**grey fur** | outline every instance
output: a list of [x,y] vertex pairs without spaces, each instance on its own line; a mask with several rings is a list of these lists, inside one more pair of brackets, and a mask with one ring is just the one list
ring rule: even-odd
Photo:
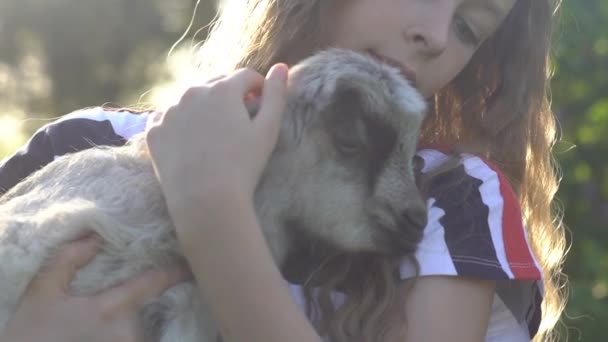
[[[424,101],[395,68],[378,63],[368,56],[335,49],[319,53],[295,66],[290,72],[288,105],[277,145],[255,193],[255,206],[270,249],[278,265],[282,264],[292,243],[289,239],[290,222],[296,222],[312,236],[345,250],[390,253],[411,253],[420,239],[426,219],[426,206],[415,187],[412,160],[425,107]],[[71,286],[74,294],[90,294],[117,284],[144,270],[180,259],[180,252],[160,189],[146,151],[145,140],[142,133],[122,147],[99,147],[60,157],[29,177],[0,198],[0,332],[4,329],[32,277],[61,243],[94,231],[105,240],[104,249],[91,263],[78,272]],[[193,283],[184,283],[170,289],[143,308],[142,317],[150,341],[212,342],[216,339],[217,331],[200,295]]]

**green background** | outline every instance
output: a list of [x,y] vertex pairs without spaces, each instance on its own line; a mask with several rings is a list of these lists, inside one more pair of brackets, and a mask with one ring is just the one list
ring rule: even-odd
[[[155,86],[179,76],[180,51],[191,47],[206,34],[204,29],[197,33],[214,15],[214,6],[209,1],[201,3],[194,21],[194,27],[171,57],[167,58],[168,48],[181,36],[191,17],[196,0],[0,0],[0,158],[15,151],[33,131],[53,118],[82,107],[99,105],[108,102],[120,105],[128,105],[153,98],[140,96]],[[565,221],[570,231],[571,249],[565,266],[570,282],[570,296],[565,318],[564,341],[607,341],[608,303],[608,152],[608,0],[570,0],[563,3],[559,30],[555,40],[554,59],[555,76],[552,85],[553,108],[561,123],[562,137],[556,155],[561,165],[563,180],[558,196],[564,208]]]

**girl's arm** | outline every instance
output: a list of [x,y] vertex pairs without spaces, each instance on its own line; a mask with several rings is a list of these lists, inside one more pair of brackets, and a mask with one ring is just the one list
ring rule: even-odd
[[[189,217],[182,217],[175,223],[180,229],[192,232],[187,239],[193,243],[183,242],[184,250],[207,304],[211,307],[224,341],[228,342],[241,341],[279,342],[292,341],[312,342],[321,340],[291,296],[285,282],[272,259],[258,223],[251,201],[237,192],[222,191],[214,194],[214,198],[206,206]],[[199,245],[193,241],[204,242]],[[199,222],[205,222],[203,228]]]
[[[223,339],[228,342],[321,341],[289,293],[286,285],[272,259],[265,242],[253,208],[253,193],[277,140],[286,94],[287,68],[283,65],[273,67],[266,79],[254,71],[244,69],[200,87],[189,89],[177,105],[156,119],[147,133],[148,146],[179,241],[197,279],[199,286],[221,331]],[[243,102],[253,93],[262,93],[261,108],[252,120]]]
[[[495,282],[458,276],[422,276],[415,280],[406,300],[406,313],[407,321],[405,327],[404,341],[411,342],[419,341],[432,342],[441,342],[445,341],[458,342],[481,342],[485,340],[495,288]],[[407,282],[402,290],[406,290]]]

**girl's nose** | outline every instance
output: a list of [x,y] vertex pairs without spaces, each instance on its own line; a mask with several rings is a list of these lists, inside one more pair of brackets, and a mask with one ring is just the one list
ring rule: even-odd
[[448,43],[454,10],[453,1],[440,1],[443,5],[438,6],[436,5],[440,2],[433,2],[436,6],[432,6],[433,8],[428,7],[418,13],[418,17],[404,29],[403,34],[407,42],[414,45],[419,52],[429,56],[436,56],[442,54]]

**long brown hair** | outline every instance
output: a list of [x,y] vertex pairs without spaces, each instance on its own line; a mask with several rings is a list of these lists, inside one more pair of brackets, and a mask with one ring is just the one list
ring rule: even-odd
[[[565,251],[564,231],[552,201],[559,185],[551,150],[556,141],[556,126],[548,100],[549,57],[553,15],[559,4],[551,0],[519,0],[497,32],[481,46],[469,64],[453,82],[437,94],[421,135],[422,141],[458,146],[481,155],[497,165],[507,177],[518,194],[531,245],[544,273],[545,296],[541,326],[534,340],[545,341],[553,338],[551,333],[561,314],[565,300],[561,290],[564,285],[561,268]],[[207,41],[199,48],[201,78],[229,72],[240,67],[249,67],[264,73],[276,62],[295,63],[327,45],[323,38],[329,7],[342,0],[244,0],[228,2],[213,26]],[[321,333],[336,341],[362,340],[367,341],[382,341],[395,321],[395,302],[402,308],[404,299],[397,289],[395,271],[398,266],[397,261],[365,256],[337,256],[334,262],[325,262],[327,273],[318,270],[318,274],[331,274],[321,288],[313,291],[315,280],[305,283],[304,290],[309,315]],[[330,303],[330,290],[337,287],[346,295],[345,304],[336,310]],[[356,283],[348,280],[357,277]]]
[[511,12],[494,36],[481,47],[467,67],[454,82],[436,96],[434,109],[428,115],[422,135],[427,142],[461,146],[483,156],[497,165],[507,177],[519,196],[520,203],[532,249],[543,270],[544,286],[543,318],[536,340],[545,341],[558,338],[551,331],[557,322],[565,305],[565,278],[561,272],[566,246],[564,230],[559,209],[554,201],[559,182],[557,166],[551,152],[557,140],[557,130],[555,118],[550,108],[549,96],[550,60],[550,44],[553,31],[552,18],[557,12],[560,2],[549,0],[518,0]]

